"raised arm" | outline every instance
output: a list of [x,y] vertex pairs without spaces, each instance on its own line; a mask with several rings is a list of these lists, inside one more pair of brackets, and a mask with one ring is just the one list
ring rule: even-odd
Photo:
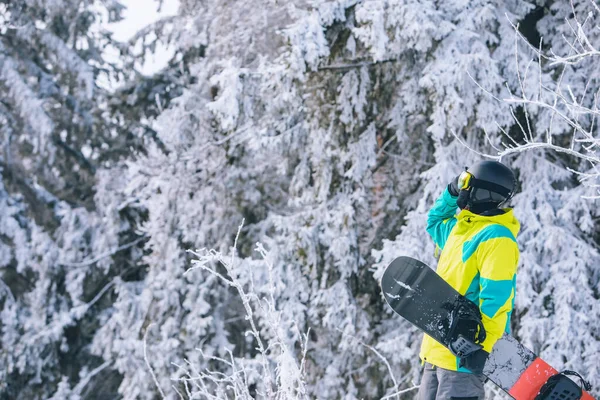
[[434,205],[428,214],[427,223],[427,231],[433,239],[437,246],[441,249],[443,249],[450,233],[457,221],[455,217],[457,206],[457,197],[450,194],[450,193],[447,187],[436,201]]

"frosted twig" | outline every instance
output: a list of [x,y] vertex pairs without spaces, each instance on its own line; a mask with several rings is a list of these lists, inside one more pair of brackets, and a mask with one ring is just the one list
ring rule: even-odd
[[179,396],[181,400],[185,400],[184,396],[183,396],[175,386],[176,385],[172,385],[172,387],[174,390]]
[[[533,136],[531,134],[529,138],[527,135],[527,134],[518,118],[515,115],[513,107],[510,107],[510,112],[513,119],[517,124],[521,130],[521,131],[523,134],[525,139],[524,139],[526,143],[533,142],[534,142]],[[524,109],[527,107],[523,107]]]
[[487,132],[488,131],[484,128],[482,128],[483,131],[487,141],[493,149],[497,151],[499,153],[503,152],[502,151],[500,148],[496,147],[491,138]]
[[[218,357],[207,355],[204,352],[201,348],[196,348],[197,351],[199,351],[202,357],[211,360],[220,362],[224,364],[228,365],[233,368],[234,367],[233,360],[230,362],[220,357]],[[229,353],[231,352],[227,349],[225,350]]]
[[81,305],[75,307],[70,310],[70,315],[77,319],[81,317],[88,309],[101,299],[104,294],[120,279],[120,277],[116,277],[103,287],[94,298],[90,301]]
[[[246,371],[246,370],[243,364],[242,363],[241,368],[238,372],[236,369],[236,364],[232,352],[228,349],[226,350],[229,355],[231,360],[232,370],[232,377],[238,375],[242,375],[244,380],[243,383],[245,384],[239,389],[244,388],[247,393],[248,381]],[[238,380],[236,378],[235,383],[238,383]],[[235,388],[238,385],[234,385]],[[248,395],[249,397],[249,392]]]
[[270,311],[273,312],[275,311],[275,298],[274,300],[275,288],[273,278],[273,265],[268,259],[268,253],[264,247],[261,243],[257,243],[255,250],[260,253],[268,268],[269,289],[270,301]]
[[58,263],[61,265],[71,267],[81,267],[88,266],[97,262],[103,259],[111,256],[119,252],[134,246],[141,241],[147,238],[147,236],[143,236],[131,242],[130,242],[101,254],[97,257],[79,262],[72,263],[70,262],[63,262],[59,261]]
[[366,348],[370,350],[379,358],[383,361],[387,368],[395,388],[399,387],[396,379],[390,364],[386,357],[383,356],[378,350],[371,346],[366,344],[358,338],[354,336],[344,332],[338,328],[337,330],[344,336],[346,336],[356,341],[360,344]]
[[[195,269],[200,268],[214,275],[236,289],[241,299],[247,315],[247,318],[251,326],[251,332],[258,344],[258,349],[262,356],[262,360],[264,371],[265,384],[267,385],[267,391],[271,393],[270,382],[270,376],[271,378],[270,368],[266,359],[266,350],[263,344],[254,320],[254,313],[250,304],[250,297],[245,292],[241,284],[234,279],[230,280],[205,265],[206,261],[200,260],[193,260],[192,263],[197,265],[197,267],[190,268],[184,273],[186,274]],[[229,273],[231,270],[231,265],[227,264],[220,253],[217,253],[216,258],[224,265]],[[203,257],[194,252],[190,251],[193,254]]]
[[243,218],[241,223],[239,226],[235,237],[233,246],[231,250],[231,259],[230,263],[233,267],[235,258],[237,251],[237,245],[241,231],[243,227],[245,220],[245,218]]
[[600,56],[600,51],[594,50],[595,51],[580,52],[574,55],[566,57],[561,57],[555,54],[554,61],[551,61],[549,65],[565,64],[572,65],[576,64],[580,61],[588,57],[595,56]]
[[9,286],[5,283],[3,279],[0,279],[0,285],[5,291],[10,298],[13,304],[16,301],[14,296]]
[[474,149],[470,146],[464,141],[462,139],[456,132],[452,130],[451,132],[456,139],[464,146],[473,152],[483,157],[494,159],[498,159],[498,157],[492,156],[481,152]]
[[421,385],[416,385],[410,388],[404,389],[389,395],[387,395],[381,398],[381,400],[383,400],[409,392],[419,388],[420,386]]
[[[524,106],[523,109],[525,115],[525,119],[527,126],[527,131],[529,134],[529,140],[533,142],[534,140],[534,136],[531,127],[528,109],[526,108],[528,107]],[[527,137],[526,135],[523,136]]]
[[[514,145],[518,147],[519,145],[508,133],[504,128],[503,128],[496,122],[497,127],[498,127],[502,134],[510,140]],[[508,147],[507,145],[503,143],[505,147],[509,148]]]
[[[542,101],[542,72],[543,74],[542,67],[542,62],[541,64],[542,57],[538,57],[538,79],[539,83],[538,92],[538,101]],[[541,36],[539,45],[538,54],[542,52],[543,36],[542,38]]]
[[515,32],[519,37],[520,38],[522,43],[539,56],[547,59],[551,58],[544,54],[531,44],[530,43],[528,39],[521,33],[518,27],[518,25],[515,25],[510,18],[506,12],[505,16],[507,20]]
[[[515,33],[515,39],[514,50],[515,58],[516,72],[519,84],[520,90],[521,88],[521,98],[526,99],[525,90],[521,77],[519,65],[518,50],[518,40],[519,34]],[[519,31],[519,25],[518,23],[516,28],[517,28],[515,32]]]
[[588,156],[582,153],[555,145],[546,143],[541,143],[528,143],[524,145],[521,145],[517,148],[509,148],[501,153],[500,157],[529,150],[536,149],[546,149],[571,155],[591,162],[595,164],[600,163],[600,158],[592,156]]
[[[589,114],[600,115],[600,111],[595,106],[593,109],[582,105],[583,101],[583,97],[579,103],[575,98],[571,100],[561,93],[558,85],[556,90],[552,90],[546,86],[542,86],[542,88],[560,98],[563,102],[566,107],[575,114]],[[568,86],[568,90],[571,96],[575,97],[571,90]],[[586,89],[589,84],[589,80],[586,85]],[[554,109],[556,106],[556,102],[553,107]]]
[[[189,398],[191,395],[189,388],[189,383],[191,382],[197,387],[201,390],[205,390],[205,392],[208,392],[208,389],[204,381],[205,380],[192,381],[192,377],[187,369],[174,362],[170,364],[174,365],[184,372],[190,379],[181,378],[172,380],[179,381],[183,381]],[[184,361],[194,370],[195,370],[194,366],[186,359]],[[198,375],[201,374],[196,371],[194,372]]]
[[396,140],[397,140],[397,135],[393,135],[392,138],[391,138],[384,143],[379,150],[377,156],[376,154],[376,158],[380,157],[381,154],[385,153],[385,149],[393,142]]
[[[526,127],[517,117],[512,106],[510,111],[513,119],[523,135],[525,143],[518,143],[515,138],[496,122],[497,126],[505,137],[509,139],[508,145],[502,141],[505,150],[498,151],[485,131],[487,140],[498,153],[498,156],[487,155],[475,151],[467,145],[454,133],[455,137],[466,147],[480,155],[497,159],[513,154],[536,149],[545,149],[570,155],[590,163],[597,173],[583,175],[579,174],[581,183],[585,182],[586,186],[593,188],[593,183],[584,181],[594,179],[600,180],[600,172],[597,168],[600,164],[600,138],[593,132],[596,127],[596,118],[600,116],[598,105],[600,90],[595,91],[592,106],[588,107],[586,101],[587,94],[592,92],[590,79],[586,82],[583,92],[579,94],[568,85],[564,90],[562,85],[573,65],[585,60],[600,55],[600,51],[594,47],[586,33],[593,16],[593,12],[588,12],[584,21],[580,21],[572,0],[571,1],[572,20],[565,19],[572,36],[569,40],[564,34],[563,39],[570,49],[566,55],[557,55],[551,50],[546,55],[542,51],[542,39],[537,48],[532,46],[519,30],[519,26],[514,24],[506,13],[507,20],[515,33],[514,55],[516,66],[517,89],[522,93],[515,94],[506,82],[507,97],[501,100],[489,91],[485,89],[469,74],[469,76],[483,92],[492,98],[508,104],[517,104],[522,107],[525,115]],[[526,65],[524,78],[521,74],[519,55],[519,40],[538,57],[537,61],[539,73],[537,94],[527,97],[526,86],[531,61]],[[531,125],[529,112],[535,108],[549,111],[550,122],[541,139],[537,139]],[[562,121],[572,129],[570,140],[566,142],[553,139],[555,117]],[[558,65],[556,82],[554,88],[546,87],[543,83],[542,59],[547,60],[547,66],[552,67]],[[595,1],[590,1],[596,11],[600,12],[600,8]],[[597,196],[587,196],[583,198],[594,198]],[[543,96],[549,94],[546,100]]]
[[[519,66],[518,49],[518,36],[519,35],[515,34],[515,59],[517,75],[519,83],[521,90],[521,98],[527,101],[526,90],[524,82],[527,78],[530,66],[533,60],[529,61],[525,70],[524,79],[521,79]],[[533,134],[530,127],[528,111],[526,105],[523,108],[528,129],[529,130],[525,131],[519,120],[516,117],[512,108],[510,110],[512,116],[519,126],[524,136],[526,141],[534,142]],[[528,138],[529,133],[529,140]]]
[[86,374],[84,378],[80,380],[77,384],[73,389],[73,394],[77,395],[81,395],[82,390],[84,389],[92,378],[109,366],[113,364],[113,360],[109,360],[97,367],[87,374]]
[[317,71],[334,70],[343,70],[359,68],[367,66],[370,66],[398,61],[398,59],[386,59],[388,60],[374,61],[368,61],[356,63],[348,64],[329,65],[323,66],[318,68]]
[[[187,251],[197,256],[200,259],[191,261],[197,266],[187,269],[184,274],[196,269],[200,268],[212,274],[222,280],[228,285],[236,289],[244,307],[251,328],[250,333],[255,339],[257,343],[257,349],[261,355],[261,361],[263,368],[263,381],[267,390],[267,396],[271,398],[272,392],[272,377],[271,370],[267,356],[267,349],[264,345],[259,332],[257,328],[254,316],[254,312],[250,303],[251,299],[257,297],[246,293],[241,283],[236,279],[233,273],[233,268],[235,261],[235,252],[240,233],[243,226],[243,221],[238,230],[232,251],[232,255],[229,264],[225,259],[221,253],[214,250],[205,251],[205,255],[189,250]],[[207,263],[216,260],[222,264],[232,279],[228,279],[216,271],[206,266]]]
[[[585,52],[585,48],[581,42],[579,36],[578,32],[576,31],[569,21],[566,17],[565,20],[575,38],[575,42],[579,44],[581,46],[581,50]],[[575,43],[570,47],[577,53],[575,54],[579,54],[582,52],[574,46]]]
[[239,136],[249,131],[251,127],[249,124],[240,128],[235,131],[230,133],[225,137],[220,140],[209,142],[199,148],[194,150],[196,153],[201,152],[206,149],[212,146],[218,146],[226,143]]
[[[254,291],[251,268],[254,261],[242,264],[236,254],[236,250],[243,226],[243,222],[238,228],[230,257],[212,249],[204,249],[188,252],[199,258],[192,261],[193,266],[184,272],[186,274],[196,269],[202,269],[221,280],[228,286],[235,288],[245,310],[245,318],[251,326],[248,332],[257,342],[256,348],[259,359],[248,369],[246,364],[237,362],[230,350],[226,349],[228,359],[204,354],[201,348],[197,349],[204,358],[227,366],[228,374],[206,369],[201,372],[193,371],[193,377],[188,373],[180,379],[188,392],[191,385],[195,385],[193,394],[187,396],[193,399],[203,395],[210,399],[222,397],[210,395],[216,391],[231,391],[232,398],[248,400],[252,398],[248,390],[251,381],[262,375],[260,380],[262,385],[256,389],[258,396],[271,399],[290,398],[306,398],[306,390],[303,376],[308,348],[308,332],[303,338],[299,333],[302,359],[299,363],[295,355],[295,346],[286,344],[289,340],[287,332],[283,327],[287,328],[290,322],[296,323],[292,320],[282,324],[282,313],[276,308],[276,271],[273,260],[268,252],[261,243],[257,243],[255,250],[260,253],[268,274],[265,286],[260,288],[260,294]],[[222,264],[227,273],[220,273],[211,268],[213,261]],[[258,327],[267,329],[273,336],[267,340],[261,337]],[[240,279],[241,273],[247,273],[250,277],[250,290],[247,282]]]
[[587,131],[577,124],[570,118],[559,111],[554,107],[543,102],[535,101],[531,100],[527,100],[512,98],[508,98],[510,99],[505,99],[505,102],[510,103],[515,103],[536,105],[540,107],[551,109],[555,113],[560,117],[569,125],[577,131],[583,133],[587,135]]
[[477,86],[486,94],[499,102],[503,102],[503,100],[502,100],[486,89],[472,76],[468,70],[465,71],[470,78],[473,82]]
[[301,363],[300,367],[300,371],[303,372],[305,367],[306,355],[307,355],[308,347],[308,343],[310,332],[310,327],[309,327],[306,334],[304,336],[305,340]]
[[[184,275],[188,274],[188,273],[197,269],[202,269],[210,273],[224,282],[230,286],[235,287],[232,281],[227,278],[218,272],[204,265],[209,261],[193,260],[192,263],[195,267],[188,268],[184,273]],[[187,251],[200,257],[202,257],[199,254],[191,250]]]
[[155,374],[154,370],[151,365],[147,356],[147,336],[153,324],[151,324],[153,323],[149,324],[144,335],[143,342],[143,347],[144,359],[153,379],[155,384],[161,395],[163,399],[165,399],[165,395],[161,387]]
[[155,95],[155,101],[160,115],[161,113],[162,115],[163,109],[162,104],[160,100],[160,96],[158,92]]

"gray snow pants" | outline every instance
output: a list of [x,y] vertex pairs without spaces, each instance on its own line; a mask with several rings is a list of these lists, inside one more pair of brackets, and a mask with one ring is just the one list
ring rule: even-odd
[[484,400],[485,396],[484,387],[485,377],[481,375],[445,370],[425,362],[425,366],[417,398],[419,400]]

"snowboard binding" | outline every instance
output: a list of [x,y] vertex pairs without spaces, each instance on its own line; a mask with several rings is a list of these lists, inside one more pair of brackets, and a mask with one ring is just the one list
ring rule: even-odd
[[481,344],[486,339],[486,333],[481,318],[481,314],[479,309],[473,302],[466,300],[458,299],[453,306],[451,311],[448,330],[444,342],[447,348],[456,356],[462,359],[483,348]]
[[[534,400],[579,400],[582,396],[583,390],[590,391],[591,387],[590,383],[584,380],[582,376],[576,372],[568,370],[566,370],[549,378],[547,382],[543,385]],[[580,385],[570,379],[567,375],[577,376],[580,380]]]

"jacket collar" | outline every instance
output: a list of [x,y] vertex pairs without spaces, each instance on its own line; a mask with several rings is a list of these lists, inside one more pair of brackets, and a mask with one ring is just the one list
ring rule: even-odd
[[514,215],[512,208],[503,208],[505,209],[500,209],[501,213],[494,215],[486,215],[476,214],[468,210],[462,210],[457,216],[458,223],[475,224],[482,223],[487,225],[490,224],[498,224],[507,227],[513,234],[515,238],[520,230],[520,224]]

